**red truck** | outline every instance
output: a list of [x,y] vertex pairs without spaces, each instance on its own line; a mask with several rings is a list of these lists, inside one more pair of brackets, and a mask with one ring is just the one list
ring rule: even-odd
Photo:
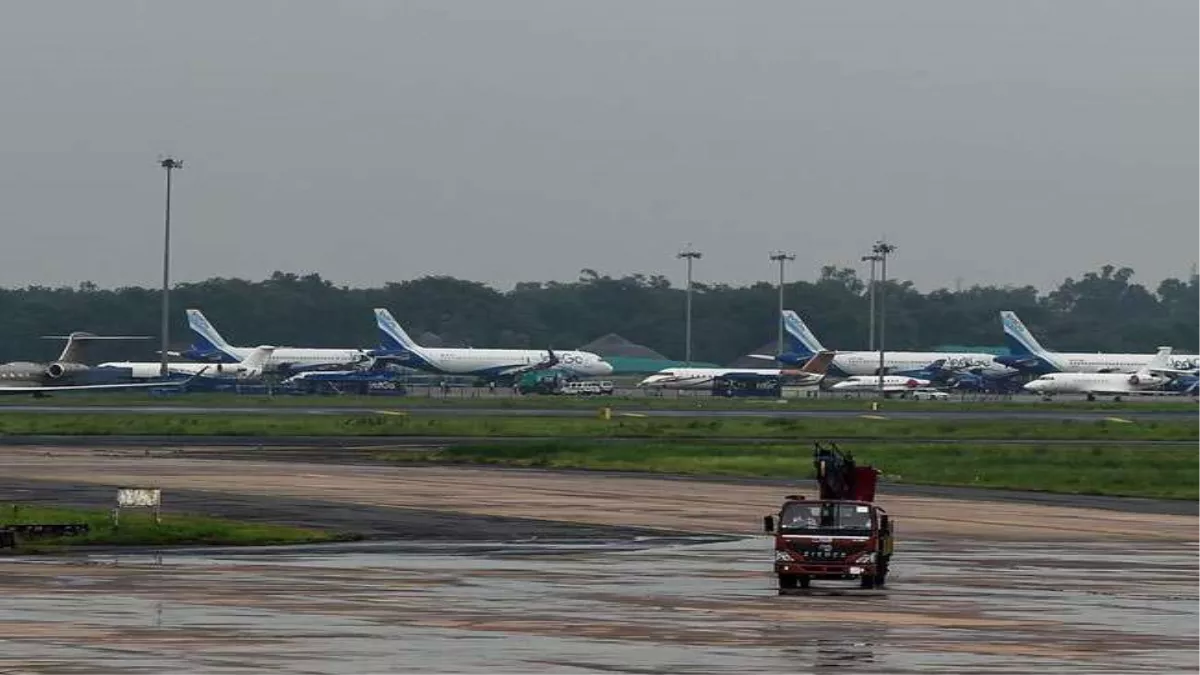
[[798,495],[788,495],[778,513],[764,517],[764,531],[774,534],[775,571],[780,592],[798,588],[808,588],[813,579],[859,580],[862,588],[883,587],[886,581],[893,548],[894,525],[884,509],[873,503],[878,472],[872,467],[857,467],[850,453],[841,451],[835,443],[826,448],[817,442],[814,449],[814,460],[820,492],[819,499],[810,500]]

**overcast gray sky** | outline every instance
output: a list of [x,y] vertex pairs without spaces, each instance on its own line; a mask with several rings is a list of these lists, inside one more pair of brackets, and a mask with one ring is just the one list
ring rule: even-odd
[[854,265],[881,234],[900,246],[889,270],[927,290],[956,283],[1031,283],[1044,288],[1108,262],[1132,266],[1144,283],[1187,274],[1197,255],[1197,5],[1194,1],[1126,0],[824,0],[510,0],[191,2],[8,2],[0,26],[0,285],[50,284],[157,285],[161,272],[162,153],[176,153],[186,161],[175,190],[174,279],[232,276],[260,279],[276,269],[312,273],[355,286],[443,273],[507,287],[519,280],[572,280],[585,266],[610,274],[663,272],[680,283],[684,266],[674,256],[689,240],[706,255],[695,268],[697,280],[745,283],[774,276],[767,252],[780,247],[797,253],[788,276],[812,279],[822,264]]

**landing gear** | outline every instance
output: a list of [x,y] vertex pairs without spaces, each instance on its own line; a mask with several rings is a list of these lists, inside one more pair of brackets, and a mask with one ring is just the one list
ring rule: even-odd
[[1122,401],[1122,397],[1120,396],[1114,396],[1113,399],[1114,402],[1118,402],[1118,403]]
[[1087,394],[1086,398],[1088,402],[1093,402],[1097,399],[1096,398],[1094,394],[1088,393],[1090,394]]

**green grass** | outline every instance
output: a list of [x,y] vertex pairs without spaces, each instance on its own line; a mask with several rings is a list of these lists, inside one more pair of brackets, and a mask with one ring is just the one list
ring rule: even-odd
[[[0,412],[7,405],[31,405],[164,406],[344,407],[462,408],[467,407],[491,407],[505,409],[596,409],[602,405],[631,410],[659,409],[740,410],[802,409],[807,410],[870,410],[871,399],[847,399],[831,397],[793,399],[783,403],[773,400],[750,400],[703,396],[651,396],[577,397],[491,395],[482,390],[455,393],[447,397],[426,395],[423,389],[414,389],[414,394],[402,397],[384,396],[289,396],[241,395],[225,393],[193,393],[175,396],[156,396],[140,393],[79,394],[54,396],[42,402],[13,397],[0,404]],[[1189,399],[1131,403],[1068,401],[1053,402],[978,400],[969,395],[942,402],[889,400],[882,404],[884,410],[949,410],[967,411],[996,410],[1129,411],[1197,413],[1197,405]]]
[[681,417],[615,417],[609,421],[587,417],[506,417],[362,414],[331,415],[213,414],[96,414],[16,413],[0,415],[0,435],[146,435],[282,437],[291,436],[419,436],[617,438],[750,438],[773,439],[848,438],[999,440],[1150,440],[1192,442],[1200,438],[1195,420],[1117,422],[1103,419],[1085,421],[986,419],[938,420],[855,418]]
[[155,522],[152,513],[145,509],[126,509],[121,512],[119,528],[113,525],[110,512],[106,510],[68,508],[21,504],[0,504],[0,527],[12,524],[48,524],[87,523],[90,527],[88,534],[58,538],[32,538],[18,544],[18,551],[51,550],[72,546],[101,545],[141,546],[196,545],[278,545],[353,540],[356,535],[264,523],[256,523],[193,515],[163,512],[161,525]]
[[[989,445],[874,444],[862,441],[850,448],[859,464],[872,464],[883,472],[883,480],[899,483],[1015,489],[1077,494],[1148,497],[1197,500],[1199,457],[1195,448],[1161,448],[1129,449],[1106,446],[1061,448],[1038,445]],[[794,445],[761,445],[741,446],[692,444],[687,442],[605,445],[576,442],[543,442],[524,444],[463,445],[436,451],[381,453],[380,458],[392,461],[499,465],[564,469],[618,470],[691,475],[787,478],[812,478],[812,460],[809,447]]]

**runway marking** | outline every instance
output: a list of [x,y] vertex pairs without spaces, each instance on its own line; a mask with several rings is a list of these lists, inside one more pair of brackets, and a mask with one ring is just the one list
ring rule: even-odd
[[619,413],[620,416],[629,417],[639,417],[643,418],[648,416],[642,413]]
[[1114,417],[1106,417],[1105,420],[1118,423],[1131,424],[1135,423],[1131,420]]
[[383,410],[376,410],[375,413],[389,415],[403,416],[407,416],[410,414],[405,411]]
[[889,418],[881,415],[869,415],[865,414],[858,417],[866,419],[881,420],[885,420]]

